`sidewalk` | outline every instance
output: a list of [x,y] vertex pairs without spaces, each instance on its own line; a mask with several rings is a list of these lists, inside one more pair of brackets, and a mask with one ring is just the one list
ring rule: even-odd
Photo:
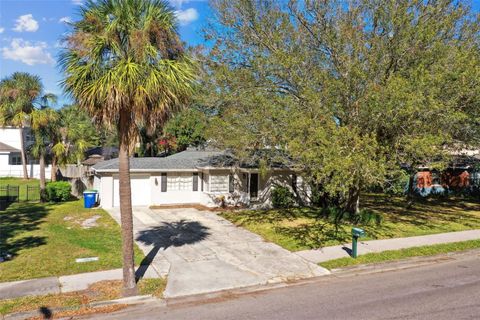
[[[407,248],[440,244],[480,239],[480,230],[471,230],[467,231],[453,232],[439,234],[401,238],[388,239],[382,240],[358,241],[358,255],[361,255],[369,253],[380,252],[390,250],[398,250]],[[351,247],[351,243],[346,243],[346,244],[311,250],[306,250],[297,252],[295,253],[305,259],[312,262],[317,263],[346,257],[350,257]]]
[[[7,299],[31,295],[37,295],[56,294],[83,290],[87,289],[92,284],[100,281],[111,280],[122,280],[122,269],[114,269],[112,270],[102,271],[55,277],[51,277],[27,280],[0,283],[0,299]],[[152,268],[148,268],[143,276],[145,278],[158,278],[159,276]]]

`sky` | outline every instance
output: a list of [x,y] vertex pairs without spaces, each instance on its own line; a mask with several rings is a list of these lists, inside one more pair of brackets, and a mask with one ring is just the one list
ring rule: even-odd
[[[26,72],[38,75],[42,78],[46,92],[56,94],[59,98],[58,106],[71,102],[62,94],[62,90],[58,84],[62,75],[56,64],[59,50],[59,44],[63,34],[68,31],[67,21],[78,20],[78,10],[84,0],[0,0],[0,79],[5,77],[17,71]],[[207,0],[168,0],[175,11],[179,20],[179,30],[181,38],[189,45],[196,45],[204,43],[201,31],[207,20],[211,14]],[[471,0],[475,11],[480,11],[480,0]]]
[[[67,22],[78,20],[77,10],[82,4],[83,0],[0,0],[0,79],[5,77],[17,71],[26,72],[40,76],[44,84],[45,92],[56,94],[59,98],[58,106],[71,102],[62,94],[62,90],[58,83],[63,75],[56,64],[62,35],[69,31]],[[182,40],[189,45],[196,45],[204,43],[201,31],[209,15],[208,1],[203,0],[168,0],[175,11],[179,22],[179,32]]]

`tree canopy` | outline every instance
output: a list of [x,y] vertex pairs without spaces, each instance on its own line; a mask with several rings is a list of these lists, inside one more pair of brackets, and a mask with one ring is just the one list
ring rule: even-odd
[[444,167],[451,151],[478,144],[480,112],[480,48],[479,19],[465,2],[452,0],[426,1],[421,0],[295,1],[281,2],[270,0],[251,1],[235,0],[213,0],[215,19],[205,33],[213,45],[204,64],[206,101],[216,110],[215,126],[211,131],[217,144],[230,148],[245,156],[253,149],[281,149],[287,153],[297,169],[301,170],[324,198],[350,211],[358,211],[358,197],[361,190],[375,185],[382,186],[398,172],[401,166],[412,168],[421,164]]

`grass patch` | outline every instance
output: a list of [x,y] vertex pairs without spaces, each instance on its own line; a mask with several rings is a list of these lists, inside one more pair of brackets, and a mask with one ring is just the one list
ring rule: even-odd
[[[68,293],[43,295],[44,296],[33,296],[10,299],[0,301],[0,314],[4,315],[16,312],[21,312],[37,310],[42,307],[47,307],[48,309],[61,308],[88,308],[88,305],[94,302],[110,300],[121,298],[122,285],[122,281],[101,281],[90,286],[87,290]],[[161,298],[166,284],[166,279],[141,279],[138,284],[138,289],[140,294],[151,294]]]
[[[12,203],[7,210],[0,212],[0,252],[12,254],[12,259],[0,264],[0,282],[44,277],[65,275],[118,268],[122,267],[121,240],[120,227],[103,209],[84,209],[81,200],[56,204],[26,203]],[[97,222],[98,226],[87,229],[82,228],[81,223],[86,219],[96,215],[100,216]],[[82,263],[75,263],[76,258],[99,257],[98,261]],[[135,263],[139,265],[143,258],[141,251],[135,245]]]
[[473,249],[480,248],[480,240],[472,240],[468,241],[434,245],[417,247],[398,250],[393,250],[376,253],[370,253],[358,256],[356,259],[349,257],[332,260],[320,263],[319,265],[328,269],[332,269],[355,265],[376,263],[388,261],[392,261],[421,256],[431,256],[451,252],[455,252]]
[[311,249],[351,242],[351,228],[355,226],[365,229],[367,236],[363,240],[396,238],[475,229],[480,229],[480,202],[476,200],[468,200],[460,198],[440,199],[427,199],[414,203],[412,207],[408,207],[404,197],[391,197],[381,194],[369,194],[362,197],[361,207],[381,217],[381,223],[378,224],[374,221],[370,223],[354,225],[346,220],[337,226],[331,219],[324,216],[318,209],[310,208],[277,209],[269,210],[248,210],[223,212],[222,216],[236,224],[260,235],[267,240],[275,243],[291,251]]

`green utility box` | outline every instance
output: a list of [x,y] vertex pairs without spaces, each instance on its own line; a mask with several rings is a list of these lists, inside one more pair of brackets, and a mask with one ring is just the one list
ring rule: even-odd
[[359,237],[365,236],[365,232],[363,229],[357,228],[353,227],[355,228],[352,228],[352,256],[353,258],[357,258],[357,242]]
[[360,237],[365,236],[365,231],[363,229],[357,228],[353,227],[355,228],[352,228],[352,236],[356,237]]

